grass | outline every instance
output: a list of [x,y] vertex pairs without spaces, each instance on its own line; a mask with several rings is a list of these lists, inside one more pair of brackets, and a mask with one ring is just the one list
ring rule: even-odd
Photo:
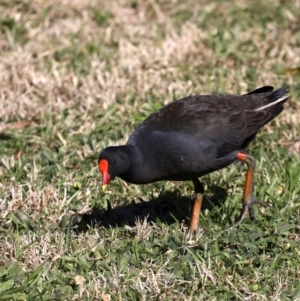
[[[300,300],[300,204],[300,113],[299,96],[300,37],[299,32],[300,1],[207,1],[133,1],[129,0],[101,1],[33,1],[1,0],[0,5],[0,216],[0,300],[281,300]],[[102,194],[97,163],[98,152],[106,146],[125,143],[131,132],[150,113],[179,97],[201,93],[242,93],[263,85],[273,85],[278,88],[286,84],[290,85],[291,96],[282,114],[261,130],[249,151],[258,160],[254,191],[257,198],[270,204],[270,209],[255,207],[257,219],[255,224],[248,219],[236,229],[225,232],[240,211],[243,190],[245,166],[238,163],[202,178],[206,193],[206,204],[202,212],[199,231],[192,237],[187,236],[187,227],[193,196],[191,183],[166,182],[143,186],[127,185],[120,180],[112,182],[107,193]]]

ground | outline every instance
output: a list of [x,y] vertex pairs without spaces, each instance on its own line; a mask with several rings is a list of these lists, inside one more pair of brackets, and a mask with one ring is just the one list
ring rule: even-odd
[[[300,300],[300,200],[300,84],[300,1],[266,1],[130,0],[97,1],[93,0],[36,1],[0,0],[0,272],[0,300]],[[238,163],[202,178],[206,193],[205,207],[202,212],[199,231],[193,236],[186,235],[190,209],[193,200],[192,183],[166,182],[141,186],[127,184],[119,180],[112,181],[106,194],[102,193],[100,176],[97,166],[97,155],[105,146],[125,143],[133,129],[150,113],[180,97],[192,94],[243,93],[264,85],[281,86],[290,85],[290,97],[281,115],[261,130],[248,150],[257,160],[254,194],[257,198],[270,204],[270,208],[256,207],[256,223],[247,219],[236,229],[226,231],[239,213],[243,191],[245,165]]]

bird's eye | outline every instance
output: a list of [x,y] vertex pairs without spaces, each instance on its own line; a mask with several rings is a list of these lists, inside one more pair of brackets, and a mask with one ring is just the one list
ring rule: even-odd
[[111,161],[111,165],[115,165],[116,161]]

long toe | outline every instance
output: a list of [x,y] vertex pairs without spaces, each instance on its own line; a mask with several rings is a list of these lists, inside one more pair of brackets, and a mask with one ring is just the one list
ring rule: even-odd
[[264,202],[258,200],[252,197],[251,197],[249,201],[248,202],[243,204],[243,207],[240,214],[239,218],[235,221],[234,225],[229,228],[229,230],[237,226],[249,215],[251,220],[254,221],[255,219],[255,215],[254,206],[255,204],[260,205],[266,208],[270,208],[270,205]]

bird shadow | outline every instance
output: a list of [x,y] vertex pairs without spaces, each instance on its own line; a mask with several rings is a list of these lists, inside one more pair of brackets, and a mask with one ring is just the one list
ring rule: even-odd
[[[99,227],[111,228],[114,227],[135,226],[138,219],[142,222],[145,218],[150,223],[159,221],[165,224],[170,225],[178,221],[189,221],[192,206],[195,200],[185,196],[181,196],[179,190],[162,192],[159,196],[148,201],[141,199],[137,201],[133,201],[129,204],[123,206],[119,206],[115,208],[109,208],[105,210],[97,208],[93,208],[91,212],[83,214],[76,214],[72,216],[69,221],[69,227],[79,232],[85,231],[90,227],[94,228]],[[227,189],[212,184],[209,188],[210,194],[204,196],[202,207],[202,210],[212,210],[213,207],[222,205],[228,196]]]

